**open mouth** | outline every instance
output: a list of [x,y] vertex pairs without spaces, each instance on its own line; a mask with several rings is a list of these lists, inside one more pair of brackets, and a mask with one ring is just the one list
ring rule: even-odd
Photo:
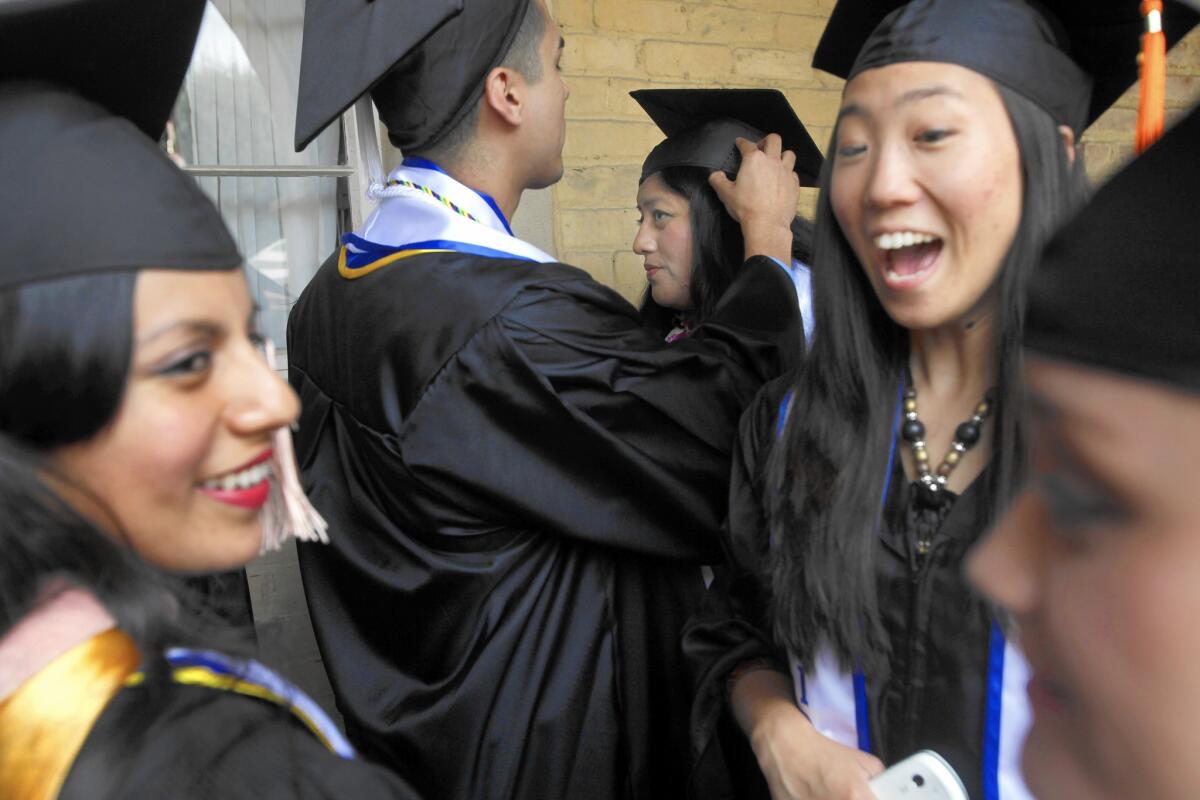
[[881,234],[874,239],[875,245],[882,251],[883,257],[884,276],[889,287],[897,289],[910,288],[922,282],[934,271],[944,244],[940,238],[924,233],[908,231]]
[[270,479],[273,474],[270,460],[273,453],[269,449],[248,465],[239,469],[205,481],[199,485],[199,490],[213,499],[226,504],[244,508],[258,509],[265,505],[270,493]]

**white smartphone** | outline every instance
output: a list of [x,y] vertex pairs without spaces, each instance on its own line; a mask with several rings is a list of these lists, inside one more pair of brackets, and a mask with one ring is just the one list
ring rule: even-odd
[[878,800],[969,800],[966,790],[957,774],[947,761],[934,751],[923,750],[895,764],[868,783]]

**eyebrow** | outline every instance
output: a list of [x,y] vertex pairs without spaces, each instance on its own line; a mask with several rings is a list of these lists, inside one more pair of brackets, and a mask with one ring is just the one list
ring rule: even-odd
[[[893,103],[893,109],[915,102],[937,96],[948,96],[963,100],[963,95],[956,90],[941,84],[917,88],[904,93]],[[840,108],[836,122],[840,122],[845,116],[868,116],[866,109],[858,104],[851,104]]]
[[956,90],[942,84],[932,85],[933,86],[922,87],[908,91],[901,95],[893,105],[893,108],[898,108],[903,105],[938,96],[950,96],[961,100],[964,96]]
[[137,344],[145,346],[173,332],[182,330],[188,333],[194,333],[214,337],[222,333],[224,327],[208,321],[200,320],[186,320],[168,323],[137,338]]
[[[168,323],[137,338],[137,345],[146,345],[170,333],[180,330],[190,333],[211,337],[219,336],[225,332],[225,327],[212,321],[195,319],[196,320],[185,320]],[[250,313],[247,319],[247,328],[252,330],[255,326],[255,318],[261,309],[258,303],[253,303]]]

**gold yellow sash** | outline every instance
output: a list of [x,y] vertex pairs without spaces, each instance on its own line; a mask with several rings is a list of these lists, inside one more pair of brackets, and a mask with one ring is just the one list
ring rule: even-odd
[[0,704],[0,796],[10,800],[52,800],[56,798],[86,738],[105,707],[140,665],[141,655],[133,641],[119,629],[110,629],[76,646],[49,664]]

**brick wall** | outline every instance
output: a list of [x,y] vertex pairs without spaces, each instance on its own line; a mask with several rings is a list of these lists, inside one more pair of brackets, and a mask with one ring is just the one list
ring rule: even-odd
[[[637,216],[634,206],[641,161],[663,136],[628,95],[632,89],[662,87],[769,87],[783,90],[820,147],[826,147],[840,100],[841,80],[810,68],[812,54],[835,0],[552,0],[552,11],[566,38],[564,69],[572,93],[566,109],[568,122],[564,179],[554,188],[553,223],[558,257],[585,270],[634,301],[646,285],[640,259],[630,250]],[[1084,153],[1094,177],[1108,175],[1130,151],[1137,96],[1131,93],[1084,136]],[[1200,97],[1200,36],[1194,34],[1172,52],[1168,99],[1175,112]],[[811,215],[816,190],[803,191],[800,212]]]

